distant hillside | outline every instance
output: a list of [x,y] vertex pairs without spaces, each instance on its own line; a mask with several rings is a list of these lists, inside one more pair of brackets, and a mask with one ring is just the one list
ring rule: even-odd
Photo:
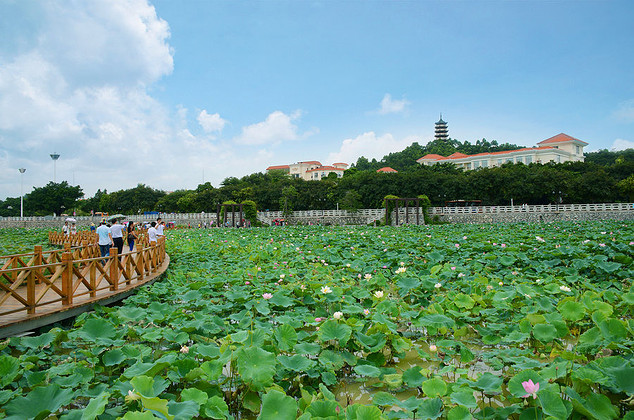
[[383,167],[388,166],[400,172],[405,171],[414,170],[421,165],[415,161],[423,156],[430,153],[448,156],[456,152],[467,154],[473,154],[489,152],[494,152],[519,149],[525,147],[507,143],[499,144],[494,140],[490,142],[484,138],[473,144],[466,141],[462,143],[457,140],[449,139],[447,141],[439,140],[435,140],[422,147],[417,141],[413,143],[402,151],[391,153],[385,156],[379,161],[375,159],[369,160],[362,156],[351,167],[360,171],[367,170],[377,170]]

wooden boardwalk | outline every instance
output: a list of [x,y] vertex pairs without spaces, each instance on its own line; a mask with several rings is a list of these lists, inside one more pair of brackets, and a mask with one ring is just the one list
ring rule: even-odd
[[[99,248],[88,235],[68,238],[53,233],[48,238],[53,243],[64,241],[64,250],[42,251],[41,246],[36,246],[33,253],[6,256],[0,257],[0,338],[14,335],[65,319],[89,310],[98,304],[105,305],[122,299],[130,295],[139,287],[151,283],[167,270],[169,258],[165,251],[165,242],[163,238],[157,244],[149,246],[142,237],[132,252],[123,252],[119,257],[116,248],[112,248],[109,257],[100,258]],[[71,247],[71,243],[75,245],[79,242],[81,246]]]

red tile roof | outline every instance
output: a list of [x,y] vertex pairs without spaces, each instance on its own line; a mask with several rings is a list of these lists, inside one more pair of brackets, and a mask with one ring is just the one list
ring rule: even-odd
[[345,165],[346,167],[349,166],[347,163],[333,163],[333,166],[338,165]]
[[559,134],[547,139],[540,142],[537,144],[546,144],[559,143],[576,141],[585,144],[585,145],[589,144],[585,142],[575,138],[563,133]]
[[463,153],[457,152],[456,152],[452,154],[447,158],[459,158],[468,157],[469,155]]
[[418,159],[417,161],[423,160],[424,159],[429,160],[433,159],[435,160],[446,159],[446,157],[438,154],[428,154]]
[[321,166],[322,164],[318,161],[305,161],[303,162],[297,162],[300,164],[312,164]]
[[268,171],[269,170],[277,170],[286,169],[290,169],[289,165],[279,165],[275,166],[271,166],[265,169]]
[[397,173],[399,172],[390,167],[384,167],[379,169],[375,172],[393,173]]

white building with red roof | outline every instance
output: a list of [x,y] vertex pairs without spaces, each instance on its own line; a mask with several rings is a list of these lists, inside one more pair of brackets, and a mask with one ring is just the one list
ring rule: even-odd
[[500,166],[506,163],[521,163],[525,164],[555,162],[555,163],[584,161],[583,148],[589,144],[563,133],[557,135],[537,143],[536,147],[519,149],[515,150],[468,155],[457,152],[447,157],[436,154],[429,154],[422,157],[417,160],[419,164],[429,166],[444,163],[452,163],[458,167],[467,170],[477,169],[483,167],[493,167]]
[[330,166],[323,165],[318,161],[305,161],[294,163],[296,164],[271,166],[266,169],[268,172],[276,170],[283,170],[290,176],[294,178],[300,178],[306,180],[320,180],[327,177],[331,173],[335,173],[340,179],[343,175],[343,172],[347,169],[349,165],[345,163],[335,163]]

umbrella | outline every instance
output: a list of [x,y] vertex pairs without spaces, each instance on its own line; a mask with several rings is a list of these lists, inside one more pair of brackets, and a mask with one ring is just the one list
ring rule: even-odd
[[124,219],[128,216],[126,216],[122,214],[117,214],[110,216],[108,219],[108,221],[118,220],[120,219]]
[[76,219],[71,217],[69,217],[64,220],[68,222],[74,222],[72,223],[76,222]]

